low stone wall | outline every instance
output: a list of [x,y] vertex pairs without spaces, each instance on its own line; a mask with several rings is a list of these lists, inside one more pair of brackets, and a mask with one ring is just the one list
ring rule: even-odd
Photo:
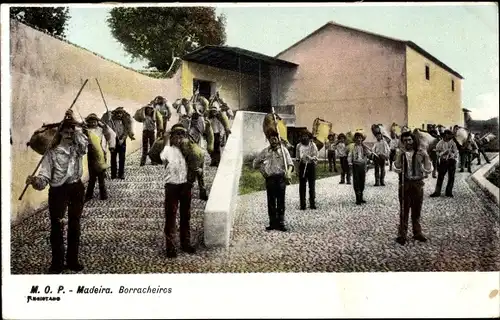
[[[472,181],[474,181],[485,193],[487,195],[496,202],[496,204],[500,206],[500,194],[499,196],[500,189],[488,180],[487,178],[492,171],[494,171],[499,164],[499,156],[496,156],[490,163],[485,165],[476,171],[471,177]],[[500,213],[499,216],[500,218]]]
[[211,188],[209,199],[206,204],[204,222],[204,242],[207,247],[228,247],[230,242],[231,230],[232,230],[242,168],[244,158],[256,156],[255,155],[268,145],[262,129],[262,125],[265,113],[242,111],[238,111],[232,124],[231,133],[224,149],[218,169]]

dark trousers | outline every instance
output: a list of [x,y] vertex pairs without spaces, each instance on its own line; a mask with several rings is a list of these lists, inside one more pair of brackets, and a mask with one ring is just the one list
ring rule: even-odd
[[146,163],[147,158],[149,150],[153,145],[155,140],[155,131],[144,130],[142,136],[142,155],[140,164],[143,165]]
[[191,204],[192,192],[192,185],[188,183],[182,184],[165,184],[165,200],[164,204],[165,218],[165,227],[164,231],[166,236],[166,246],[167,250],[172,250],[175,246],[174,241],[175,237],[176,225],[177,211],[179,208],[180,220],[180,242],[182,247],[190,246],[191,239],[190,232]]
[[[406,238],[408,229],[409,217],[410,208],[411,210],[411,216],[413,232],[413,236],[421,234],[421,228],[420,221],[423,198],[423,188],[424,184],[423,180],[415,181],[406,180],[402,185],[400,182],[398,191],[399,195],[400,211],[399,234],[400,237]],[[401,175],[400,180],[401,182]]]
[[277,227],[284,226],[285,207],[285,203],[286,185],[285,176],[277,175],[266,178],[266,185],[267,197],[268,211],[270,226]]
[[384,183],[385,173],[385,165],[386,161],[385,158],[381,157],[374,157],[375,171],[375,184],[382,184]]
[[306,185],[309,184],[309,202],[311,207],[315,207],[315,191],[316,169],[316,164],[312,163],[308,163],[307,166],[303,161],[299,165],[299,185],[300,205],[301,209],[306,207]]
[[352,167],[353,179],[353,186],[355,193],[357,202],[363,199],[363,194],[365,186],[366,174],[366,164],[358,164],[354,163]]
[[214,145],[213,152],[210,154],[211,160],[210,166],[218,166],[220,162],[221,154],[221,134],[219,133],[215,133],[214,136]]
[[[487,163],[490,163],[490,161],[483,148],[479,148],[477,155],[478,161],[477,160],[477,165],[481,165],[481,156],[482,154],[484,158]],[[473,160],[475,159],[471,159],[471,161]]]
[[327,153],[329,166],[329,171],[332,172],[332,168],[334,172],[337,172],[336,161],[336,154],[334,150],[328,150],[328,155]]
[[208,200],[208,196],[206,191],[204,179],[204,171],[201,171],[203,172],[197,173],[196,178],[198,182],[199,191],[199,195],[200,199],[205,201]]
[[465,166],[470,173],[471,171],[471,162],[472,158],[471,157],[472,155],[470,151],[462,151],[460,154],[460,170],[463,171]]
[[432,162],[433,168],[432,176],[435,178],[438,170],[439,162],[438,156],[436,151],[431,151],[429,154],[430,158]]
[[117,155],[118,157],[118,176],[123,179],[124,175],[125,160],[126,152],[126,142],[120,145],[117,138],[116,145],[116,146],[113,152],[111,152],[111,177],[112,179],[116,178],[117,170]]
[[94,167],[90,165],[88,166],[89,176],[89,180],[86,192],[86,194],[85,198],[90,200],[93,196],[95,185],[97,181],[99,185],[99,188],[100,198],[103,199],[107,198],[107,192],[105,184],[105,177],[106,173],[105,170],[98,172],[93,168]]
[[351,181],[351,171],[349,167],[348,162],[347,156],[343,157],[340,157],[341,175],[341,183],[344,183],[346,178],[347,178],[347,183],[350,183]]
[[446,188],[446,195],[451,195],[453,190],[456,168],[456,160],[452,159],[447,160],[439,160],[438,175],[435,191],[435,194],[440,194],[442,189],[442,185],[444,180],[445,175],[448,174],[448,180]]
[[80,221],[84,205],[84,196],[85,188],[83,182],[79,181],[72,184],[67,184],[57,187],[50,187],[48,198],[49,210],[51,225],[51,231],[50,240],[52,252],[52,267],[62,267],[64,264],[64,251],[63,228],[62,221],[67,208],[68,214],[67,246],[66,261],[68,265],[78,264],[79,248],[81,228]]
[[395,161],[396,150],[395,149],[391,149],[390,151],[389,160],[390,167],[390,171],[392,171],[394,161]]

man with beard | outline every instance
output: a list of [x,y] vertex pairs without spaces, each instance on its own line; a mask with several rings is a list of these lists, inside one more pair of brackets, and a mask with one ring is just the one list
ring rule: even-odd
[[52,262],[48,273],[59,274],[64,270],[64,245],[62,220],[67,208],[68,216],[66,267],[73,271],[82,271],[83,267],[79,261],[79,248],[81,227],[80,220],[83,209],[85,188],[81,180],[83,173],[82,157],[87,153],[88,141],[86,134],[86,129],[76,128],[77,123],[74,118],[72,111],[68,110],[60,132],[56,138],[56,142],[49,149],[41,164],[40,170],[37,176],[28,176],[25,183],[31,185],[37,190],[43,190],[49,184],[48,201],[51,231],[50,238],[52,253]]
[[418,148],[418,144],[415,138],[411,132],[404,132],[401,136],[401,140],[403,144],[403,149],[398,149],[394,166],[397,173],[399,173],[399,188],[398,192],[400,207],[400,219],[398,236],[396,240],[399,244],[403,245],[406,243],[410,208],[414,239],[423,242],[427,240],[423,234],[421,229],[420,220],[423,198],[423,189],[425,176],[432,171],[432,165],[429,156],[425,150]]
[[277,132],[273,132],[269,134],[270,146],[261,151],[259,155],[253,160],[253,167],[260,170],[266,181],[267,200],[269,220],[270,223],[266,230],[270,231],[272,230],[287,231],[285,224],[285,205],[286,185],[290,183],[291,176],[294,166],[290,155],[287,149],[281,146]]

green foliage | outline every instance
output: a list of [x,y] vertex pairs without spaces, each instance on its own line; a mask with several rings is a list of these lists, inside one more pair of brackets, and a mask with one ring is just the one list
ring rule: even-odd
[[[259,191],[265,190],[265,180],[259,170],[252,169],[252,163],[250,159],[245,159],[242,168],[242,173],[240,178],[239,191],[239,195],[243,195]],[[337,169],[339,172],[329,172],[328,164],[324,162],[320,162],[316,167],[316,178],[317,180],[330,177],[335,176],[340,174],[340,162],[337,160]],[[292,176],[292,184],[299,184],[299,178],[295,172]]]
[[118,7],[111,10],[107,22],[113,35],[123,46],[125,51],[129,53],[133,59],[144,59],[149,61],[148,68],[155,68],[161,72],[168,71],[174,57],[180,57],[193,50],[198,46],[211,45],[222,45],[226,42],[225,23],[224,15],[216,16],[215,8],[209,7],[138,7],[134,8]]
[[70,18],[68,7],[10,7],[10,18],[30,26],[33,26],[50,35],[65,38],[65,33],[67,25],[67,22]]

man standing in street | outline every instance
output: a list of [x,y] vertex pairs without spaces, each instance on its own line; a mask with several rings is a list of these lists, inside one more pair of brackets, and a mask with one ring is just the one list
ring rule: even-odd
[[313,135],[309,132],[305,132],[302,137],[301,143],[297,144],[297,158],[299,162],[299,171],[298,169],[299,181],[300,209],[302,210],[306,210],[306,186],[308,183],[309,189],[309,199],[310,209],[316,209],[315,198],[316,163],[317,164],[319,152],[316,146],[312,141]]
[[385,179],[385,169],[386,161],[389,157],[390,153],[390,149],[388,144],[383,138],[382,133],[377,133],[376,137],[377,141],[374,145],[372,150],[376,157],[374,158],[375,166],[375,186],[385,186],[384,177]]
[[442,185],[444,180],[444,178],[448,173],[448,179],[445,196],[449,197],[453,197],[453,189],[456,169],[459,152],[457,147],[453,139],[453,134],[451,130],[445,130],[443,140],[439,141],[436,147],[437,155],[439,159],[438,176],[434,193],[429,196],[432,197],[439,197],[441,194]]
[[277,132],[273,132],[269,134],[270,146],[264,149],[253,161],[253,167],[260,170],[266,181],[267,200],[269,220],[270,223],[266,230],[270,231],[272,230],[287,231],[285,224],[285,205],[286,185],[290,183],[291,176],[294,166],[290,155],[287,149],[281,146]]
[[426,175],[432,172],[432,166],[430,158],[426,151],[418,148],[418,143],[411,132],[406,132],[401,135],[401,140],[404,146],[402,150],[398,149],[394,165],[396,173],[399,173],[399,187],[398,191],[400,207],[400,216],[398,236],[396,240],[399,244],[404,245],[407,240],[407,235],[409,219],[410,208],[414,239],[423,242],[427,240],[422,233],[420,222],[421,212],[423,200],[423,193],[424,179]]

